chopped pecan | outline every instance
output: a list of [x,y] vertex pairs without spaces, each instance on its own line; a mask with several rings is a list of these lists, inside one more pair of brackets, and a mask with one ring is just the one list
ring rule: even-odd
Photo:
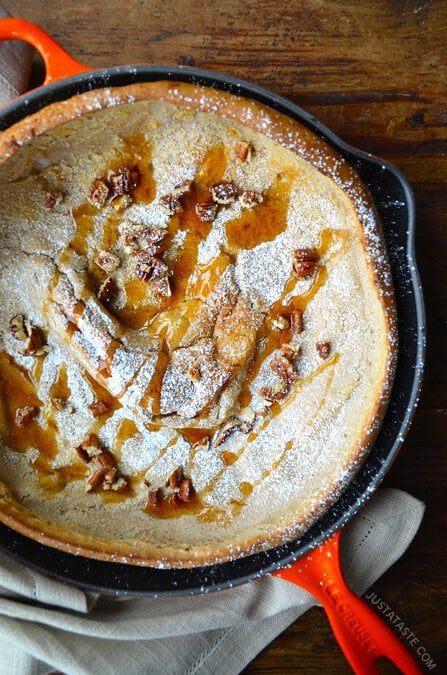
[[49,209],[53,209],[57,205],[61,203],[64,195],[60,192],[46,192],[44,196],[44,206]]
[[331,347],[329,342],[317,342],[316,345],[316,349],[319,355],[322,359],[327,359],[329,356],[331,351]]
[[293,271],[298,278],[307,278],[313,274],[318,264],[319,256],[317,250],[310,248],[304,248],[294,250]]
[[231,416],[220,427],[217,432],[213,443],[214,447],[219,447],[236,431],[246,434],[251,432],[253,428],[253,421],[243,420],[236,416]]
[[38,408],[33,405],[26,405],[21,408],[17,409],[15,415],[15,425],[19,427],[25,427],[37,416],[38,412]]
[[290,326],[289,322],[286,317],[282,316],[279,316],[279,317],[272,319],[272,328],[276,331],[280,331],[287,330]]
[[184,478],[181,483],[179,487],[178,495],[183,502],[190,502],[192,495],[192,484],[190,478]]
[[298,375],[293,365],[289,360],[289,359],[282,355],[276,355],[270,362],[270,367],[273,373],[275,373],[280,379],[285,381],[289,383],[294,381],[298,379]]
[[95,401],[89,405],[88,404],[88,408],[94,417],[98,417],[108,412],[109,408],[108,404],[105,401],[101,400],[97,400],[99,401]]
[[271,405],[276,402],[283,400],[286,396],[288,392],[288,386],[287,381],[283,380],[279,383],[276,383],[270,387],[263,387],[259,392],[261,397],[263,398]]
[[120,166],[116,172],[110,171],[107,176],[108,181],[113,193],[112,198],[119,197],[130,194],[132,190],[138,186],[140,179],[139,171],[137,167],[130,168],[125,166]]
[[100,442],[98,438],[94,433],[89,433],[83,440],[79,447],[86,451],[90,458],[99,455],[102,451],[102,447]]
[[171,473],[169,476],[168,480],[168,484],[171,489],[177,489],[180,485],[183,479],[183,470],[181,466],[177,466]]
[[82,462],[86,463],[90,463],[92,458],[90,456],[88,452],[80,445],[75,448],[75,450],[78,456],[81,460]]
[[206,202],[202,203],[197,203],[195,206],[195,212],[200,220],[203,222],[211,222],[215,220],[217,214],[218,206],[216,203],[211,202]]
[[232,183],[226,182],[222,182],[211,186],[209,188],[213,201],[218,204],[223,205],[228,205],[235,202],[240,194],[240,190]]
[[89,476],[86,480],[86,492],[90,492],[95,490],[102,486],[105,477],[105,473],[102,469],[98,469]]
[[154,489],[150,489],[148,492],[148,505],[156,506],[160,505],[163,499],[163,497],[162,492],[160,488],[156,488]]
[[94,260],[96,264],[103,270],[108,273],[112,273],[121,266],[121,259],[115,254],[109,251],[101,250]]
[[154,282],[151,289],[154,294],[159,297],[171,297],[172,293],[170,284],[169,279],[165,277]]
[[191,188],[192,181],[188,179],[185,179],[185,180],[175,186],[171,194],[172,194],[177,197],[180,197],[190,190],[190,186]]
[[168,275],[170,271],[168,266],[162,261],[156,258],[152,258],[151,263],[137,263],[135,266],[135,273],[138,279],[142,281],[147,282],[165,277]]
[[25,356],[30,356],[41,355],[42,340],[42,336],[40,330],[36,327],[31,325],[29,321],[25,320],[25,328],[27,333],[27,337],[25,341],[24,347],[20,352]]
[[92,458],[94,464],[100,468],[108,469],[114,467],[115,461],[111,453],[103,450],[100,454],[96,455]]
[[303,314],[301,310],[297,309],[292,312],[290,316],[290,324],[292,335],[296,336],[302,333],[303,329]]
[[250,209],[257,205],[261,204],[263,202],[263,198],[262,194],[253,191],[245,190],[239,194],[239,200],[242,206],[246,208]]
[[21,341],[25,341],[27,339],[28,335],[27,331],[25,327],[25,320],[23,314],[18,314],[11,318],[9,325],[11,332],[15,338]]
[[250,161],[254,151],[253,146],[249,142],[243,141],[237,141],[235,150],[236,156],[239,159],[243,162]]
[[104,478],[103,489],[106,490],[110,490],[113,484],[117,477],[118,471],[115,467],[111,467],[106,470],[104,474]]
[[125,194],[125,195],[120,196],[113,200],[111,204],[112,207],[118,212],[122,212],[132,204],[132,199],[130,195]]
[[122,493],[127,491],[129,487],[129,485],[127,479],[123,476],[119,476],[112,483],[110,488],[112,491]]
[[179,197],[172,194],[168,194],[160,197],[159,202],[162,207],[168,212],[171,217],[177,213],[182,212],[183,208],[180,201]]
[[119,231],[123,239],[124,246],[128,253],[134,254],[142,250],[153,251],[154,256],[164,248],[159,243],[167,236],[168,231],[165,229],[141,225],[139,226],[124,220],[119,227]]
[[281,355],[290,361],[297,359],[300,355],[301,350],[300,346],[292,343],[283,343],[281,346]]
[[90,186],[90,199],[98,208],[106,203],[110,193],[109,187],[104,180],[99,178],[93,181]]
[[169,500],[173,507],[178,507],[182,504],[182,500],[179,495],[178,492],[175,492],[171,494],[170,493]]
[[107,277],[100,285],[97,293],[97,297],[100,302],[104,304],[110,303],[116,296],[118,289],[115,280],[111,277]]

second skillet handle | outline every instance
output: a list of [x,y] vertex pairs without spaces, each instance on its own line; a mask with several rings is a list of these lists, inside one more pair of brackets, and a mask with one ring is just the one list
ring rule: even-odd
[[43,84],[45,85],[66,77],[91,70],[91,69],[77,61],[60,46],[51,36],[38,26],[32,23],[22,19],[12,18],[0,19],[0,41],[15,39],[23,40],[29,43],[38,50],[45,64],[46,72],[46,76]]
[[319,547],[311,551],[289,567],[276,571],[274,575],[292,582],[309,591],[322,605],[326,612],[335,636],[353,670],[360,675],[376,675],[380,672],[374,663],[381,657],[388,659],[406,675],[420,675],[422,671],[413,658],[390,628],[358,597],[350,590],[343,578],[339,561],[339,531]]

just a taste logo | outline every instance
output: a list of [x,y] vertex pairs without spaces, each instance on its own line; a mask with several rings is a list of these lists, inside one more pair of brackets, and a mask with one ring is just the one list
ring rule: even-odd
[[382,614],[398,633],[400,637],[407,641],[410,646],[416,653],[427,669],[431,671],[436,668],[436,664],[430,654],[420,642],[419,638],[415,634],[405,623],[401,617],[383,600],[375,593],[371,591],[364,596],[376,610]]

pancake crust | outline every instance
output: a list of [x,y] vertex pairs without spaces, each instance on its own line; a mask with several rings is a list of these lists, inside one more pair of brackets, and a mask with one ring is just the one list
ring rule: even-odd
[[93,91],[51,105],[0,134],[0,328],[2,339],[0,358],[0,519],[14,529],[48,545],[83,556],[150,566],[190,567],[232,559],[299,537],[336,500],[360,466],[375,439],[388,400],[397,349],[393,292],[380,224],[369,193],[347,162],[305,127],[260,104],[225,93],[181,83],[159,82]]

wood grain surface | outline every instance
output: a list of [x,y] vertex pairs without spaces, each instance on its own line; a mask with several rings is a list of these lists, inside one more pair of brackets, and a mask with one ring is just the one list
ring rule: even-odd
[[[350,3],[337,0],[207,0],[179,0],[78,2],[7,0],[3,2],[12,14],[39,23],[81,62],[93,67],[146,62],[195,65],[246,79],[287,97],[315,115],[349,143],[387,159],[404,171],[414,188],[417,206],[417,253],[426,299],[428,324],[427,366],[422,397],[410,432],[399,457],[384,481],[385,486],[402,488],[426,502],[427,511],[422,526],[408,552],[371,588],[399,615],[437,665],[430,672],[447,672],[446,572],[446,528],[445,505],[447,430],[447,345],[446,341],[447,215],[447,4],[446,0],[360,0]],[[322,610],[315,608],[295,623],[251,663],[245,673],[313,673],[340,674],[351,672],[333,637]]]

